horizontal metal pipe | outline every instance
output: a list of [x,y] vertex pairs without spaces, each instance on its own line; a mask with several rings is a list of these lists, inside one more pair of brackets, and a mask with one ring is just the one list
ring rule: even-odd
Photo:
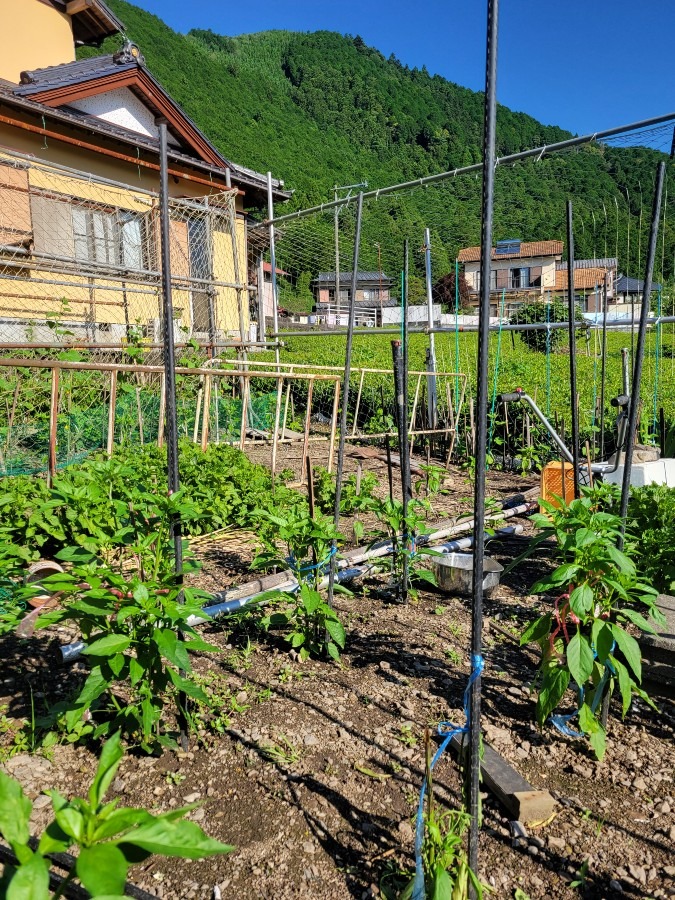
[[[506,165],[534,157],[541,158],[562,150],[625,133],[655,126],[675,119],[675,113],[670,113],[651,118],[582,136],[575,137],[551,144],[525,150],[496,159],[495,166]],[[483,162],[427,176],[363,193],[363,199],[377,199],[382,196],[416,187],[434,184],[461,175],[482,171]],[[276,225],[296,219],[333,209],[345,207],[356,200],[356,195],[331,201],[307,209],[285,214],[252,226],[251,230],[261,228],[268,228],[270,224]]]
[[[540,331],[567,330],[570,323],[566,322],[547,323],[522,323],[490,324],[489,331]],[[478,332],[479,325],[472,325],[421,327],[409,327],[409,333],[430,334],[468,332]],[[314,330],[278,332],[270,336],[275,338],[339,336],[346,336],[346,331],[337,329],[333,331]],[[358,329],[353,333],[360,335],[367,335],[372,337],[378,335],[400,335],[400,328],[382,328]],[[607,322],[607,328],[624,329],[630,328],[634,324],[638,324],[639,320],[626,319]],[[647,318],[647,324],[668,324],[675,323],[675,316],[662,316]],[[602,322],[590,322],[585,320],[576,322],[574,326],[580,330],[587,329],[602,328]]]
[[[114,350],[127,353],[130,349],[138,350],[163,349],[163,343],[148,343],[142,342],[138,344],[127,343],[123,344],[118,343],[104,343],[88,341],[67,341],[59,343],[0,342],[0,351],[20,349],[37,349],[56,350],[79,349],[104,350]],[[278,342],[262,342],[233,340],[218,342],[197,342],[201,348],[215,348],[257,347],[274,348]],[[191,343],[181,342],[174,345],[177,349],[195,345]],[[257,365],[265,365],[263,362]]]

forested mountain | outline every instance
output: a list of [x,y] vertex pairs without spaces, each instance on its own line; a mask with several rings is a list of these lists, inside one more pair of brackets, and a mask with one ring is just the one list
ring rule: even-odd
[[[158,18],[122,0],[108,2],[125,23],[129,37],[140,45],[151,71],[228,158],[263,172],[270,169],[296,191],[288,208],[298,208],[332,198],[333,186],[366,180],[373,189],[481,160],[482,95],[383,55],[358,38],[329,32],[301,33],[277,31],[231,37],[196,29],[185,35],[174,33]],[[592,145],[556,157],[497,170],[495,236],[527,239],[564,238],[564,203],[568,197],[574,198],[578,256],[619,256],[621,269],[639,276],[644,265],[656,162],[662,155],[651,149]],[[479,241],[479,179],[465,177],[447,186],[443,194],[418,190],[396,199],[396,214],[386,220],[392,238],[426,226],[432,228],[432,242],[442,254],[436,270],[450,265],[460,246]],[[570,133],[499,106],[497,138],[499,155],[567,138]],[[665,277],[672,277],[675,251],[675,224],[670,213],[663,247]],[[367,266],[378,265],[371,246]],[[661,253],[657,254],[657,274],[660,278]]]

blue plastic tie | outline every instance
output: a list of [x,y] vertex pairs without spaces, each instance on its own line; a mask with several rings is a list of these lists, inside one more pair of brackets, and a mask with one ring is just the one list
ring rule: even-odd
[[[578,687],[578,707],[576,711],[572,713],[563,715],[563,714],[552,715],[549,719],[550,723],[562,734],[565,736],[577,739],[581,739],[585,737],[586,733],[582,731],[577,731],[569,727],[567,723],[574,718],[578,716],[584,700],[584,691],[583,687]],[[616,672],[610,660],[609,656],[604,665],[604,671],[601,679],[596,689],[591,707],[592,712],[595,713],[605,685],[609,679],[610,674],[615,675]],[[610,654],[613,652],[616,646],[614,641],[610,650]],[[593,647],[594,659],[597,659],[597,652]]]
[[297,567],[295,557],[291,554],[287,561],[293,570],[298,573],[304,573],[324,568],[338,551],[337,546],[333,546],[330,551],[327,557],[322,561],[314,564],[310,564]]
[[[464,693],[463,708],[465,719],[465,725],[458,727],[448,722],[440,722],[437,728],[437,732],[443,739],[430,763],[430,769],[432,772],[438,760],[443,753],[454,736],[468,733],[470,725],[470,700],[471,688],[475,681],[481,676],[484,669],[484,658],[480,655],[472,655],[472,669]],[[424,820],[423,809],[427,786],[426,776],[422,783],[416,819],[415,840],[415,875],[411,900],[425,900],[426,895],[425,890],[422,851],[424,836]]]

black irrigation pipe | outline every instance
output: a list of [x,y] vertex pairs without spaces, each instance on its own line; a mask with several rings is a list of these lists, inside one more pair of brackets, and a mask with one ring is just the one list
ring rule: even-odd
[[625,533],[630,487],[633,452],[639,410],[642,372],[645,344],[646,327],[651,294],[653,271],[658,233],[665,169],[665,162],[660,162],[657,167],[655,191],[644,282],[643,297],[634,365],[625,453],[620,507],[621,529],[618,543],[619,549],[623,548]]
[[[69,874],[61,876],[49,870],[49,890],[56,891],[62,888],[63,896],[72,900],[89,900],[91,894],[78,884],[69,883],[62,887],[76,864],[76,858],[67,853],[55,853],[45,855],[56,867],[64,870]],[[125,882],[124,895],[139,900],[157,900],[157,896],[137,887],[129,882]],[[10,866],[18,866],[18,860],[12,850],[0,844],[0,862]],[[29,844],[33,850],[37,850],[38,842],[35,838],[31,838]]]
[[[508,331],[512,332],[527,331],[569,330],[569,321],[546,323],[523,323],[489,324],[489,331]],[[454,334],[458,332],[477,332],[481,329],[479,324],[472,325],[448,326],[436,326],[432,329],[425,327],[416,327],[408,328],[408,332],[412,334],[428,334],[430,330],[437,334]],[[339,330],[303,330],[280,332],[273,336],[279,338],[304,337],[347,336],[347,330]],[[378,328],[356,329],[352,332],[354,336],[366,335],[372,337],[378,335],[400,335],[400,328]],[[633,323],[631,319],[610,320],[606,324],[606,329],[628,330]],[[675,316],[652,316],[647,318],[647,324],[670,324],[675,323]],[[579,320],[574,323],[575,330],[591,329],[603,327],[599,323],[591,322],[587,320]]]
[[568,271],[568,322],[569,344],[570,387],[571,409],[571,432],[573,467],[573,475],[574,497],[579,498],[579,420],[578,411],[577,388],[576,345],[575,322],[574,255],[573,209],[571,200],[567,200],[566,206],[568,253],[567,267]]
[[[336,531],[339,527],[340,515],[340,507],[347,426],[347,418],[350,382],[352,349],[355,319],[355,307],[360,246],[363,203],[363,192],[358,194],[353,255],[352,275],[349,302],[349,312],[347,342],[345,356],[345,365],[342,390],[342,403],[340,419],[340,429],[336,469],[335,501],[334,510],[334,524]],[[335,578],[337,566],[337,542],[334,538],[332,542],[332,553],[330,561],[327,602],[330,607],[333,602]]]
[[[493,160],[493,167],[507,165],[531,158],[539,159],[563,150],[622,134],[647,128],[675,120],[675,112],[642,120],[632,123],[568,139],[548,145],[542,145],[502,157]],[[429,185],[453,178],[459,175],[480,172],[483,168],[483,162],[470,165],[369,191],[363,194],[363,199],[378,199],[382,196],[417,187]],[[285,214],[256,224],[253,228],[267,228],[270,223],[277,224],[294,220],[335,208],[348,206],[356,198],[353,196],[327,202],[305,209]]]
[[[486,462],[488,427],[488,371],[491,255],[492,247],[495,165],[496,98],[498,22],[499,0],[488,0],[483,151],[482,212],[479,325],[477,370],[474,508],[474,533],[481,536],[485,530],[485,510]],[[468,849],[469,866],[476,873],[478,869],[478,852],[480,817],[481,696],[482,682],[480,672],[482,654],[484,541],[477,540],[474,547],[473,566],[470,701],[469,706],[469,744],[470,762],[469,785],[469,814],[471,818]]]

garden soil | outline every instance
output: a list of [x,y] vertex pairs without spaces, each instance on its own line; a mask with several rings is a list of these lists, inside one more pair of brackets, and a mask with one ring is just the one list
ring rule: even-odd
[[[206,626],[201,630],[220,652],[199,656],[195,667],[223,708],[221,714],[184,753],[165,752],[161,757],[127,754],[111,789],[121,804],[166,810],[194,802],[201,804],[189,815],[212,836],[235,846],[233,853],[199,862],[153,858],[131,870],[133,882],[165,900],[221,898],[342,900],[382,896],[412,871],[414,817],[424,769],[424,734],[429,727],[435,747],[438,723],[464,724],[463,695],[469,673],[470,601],[426,589],[406,607],[379,599],[374,581],[353,597],[337,596],[336,604],[348,630],[347,645],[340,662],[298,661],[283,641],[243,626]],[[550,791],[557,800],[554,815],[545,822],[527,823],[516,837],[507,812],[493,796],[484,792],[479,855],[481,877],[496,898],[658,898],[675,896],[674,705],[672,696],[658,696],[658,715],[638,700],[622,723],[617,705],[612,705],[607,755],[601,764],[594,760],[585,743],[536,726],[531,688],[538,657],[514,638],[547,604],[528,589],[552,563],[546,547],[509,574],[486,605],[483,723],[486,740],[536,788]],[[75,635],[55,627],[26,641],[3,640],[0,742],[7,749],[17,718],[30,717],[31,699],[37,711],[61,698],[84,673],[84,663],[67,669],[57,664],[57,647]],[[34,803],[33,826],[38,833],[49,820],[50,801],[40,792],[54,786],[67,795],[85,794],[97,765],[93,749],[62,744],[46,755],[18,752],[3,767],[20,779]],[[195,545],[204,565],[197,582],[210,591],[243,581],[254,551],[216,542]],[[457,759],[448,751],[436,768],[435,796],[453,809],[460,805],[461,785]],[[449,495],[436,501],[438,519],[467,510],[471,491],[463,472],[454,471]],[[536,484],[515,476],[494,475],[488,484],[491,495],[505,497]],[[490,554],[504,564],[524,550],[522,539],[491,546]],[[386,470],[373,466],[386,485]]]

